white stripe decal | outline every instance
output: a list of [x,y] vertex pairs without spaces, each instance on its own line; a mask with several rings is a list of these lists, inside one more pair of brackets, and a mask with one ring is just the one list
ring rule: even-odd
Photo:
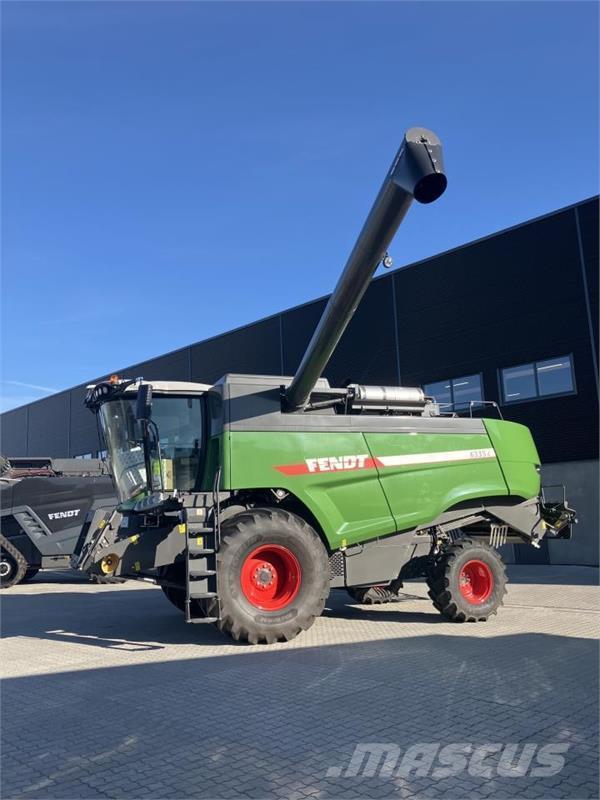
[[381,456],[376,456],[376,461],[385,467],[391,467],[426,464],[461,461],[492,459],[496,457],[495,449],[486,449],[462,450],[431,453],[425,453],[405,455]]

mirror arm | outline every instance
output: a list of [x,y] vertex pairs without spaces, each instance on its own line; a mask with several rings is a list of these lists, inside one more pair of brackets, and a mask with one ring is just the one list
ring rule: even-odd
[[146,485],[148,494],[152,494],[153,488],[152,464],[151,462],[149,440],[149,424],[147,419],[141,419],[140,422],[142,430],[142,440],[144,457],[144,461],[146,472]]
[[[159,432],[156,423],[152,420],[148,420],[147,425],[147,429],[152,431],[154,438],[158,461],[160,482],[159,491],[163,491],[163,478],[164,480],[163,470],[162,453],[161,453]],[[152,485],[152,492],[154,489]]]

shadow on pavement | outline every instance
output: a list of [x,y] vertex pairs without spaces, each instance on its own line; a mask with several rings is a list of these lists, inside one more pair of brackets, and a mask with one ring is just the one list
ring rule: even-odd
[[[5,680],[3,688],[3,796],[13,798],[121,797],[270,798],[487,797],[595,797],[597,788],[596,714],[598,650],[593,640],[541,634],[519,634],[486,638],[436,635],[289,649],[251,648],[220,656],[149,663],[121,666],[58,673]],[[426,743],[434,747],[450,744],[561,743],[568,747],[562,772],[549,777],[498,776],[496,753],[485,756],[489,774],[470,774],[466,767],[448,778],[435,778],[423,762],[403,777],[378,771],[349,775],[348,764],[358,743],[383,743],[404,751],[413,744]],[[128,633],[127,622],[120,622],[119,633]]]
[[187,625],[181,612],[172,606],[160,590],[119,589],[108,586],[98,591],[45,592],[26,594],[3,594],[1,608],[1,638],[22,636],[130,651],[137,650],[160,650],[170,645],[185,644],[233,644],[211,625]]
[[568,565],[507,565],[509,583],[518,584],[553,585],[575,585],[582,586],[589,585],[598,586],[600,574],[598,567]]
[[[187,644],[242,646],[222,634],[212,625],[186,625],[181,612],[174,608],[159,589],[147,590],[105,587],[100,591],[43,592],[27,594],[2,594],[1,631],[2,638],[24,636],[128,651],[165,649],[168,645]],[[377,611],[353,604],[345,591],[333,591],[323,612],[326,617],[382,622],[448,624],[433,608],[429,600],[423,599],[423,612],[403,611],[402,602],[379,606]],[[415,599],[415,595],[408,595],[408,599]]]
[[46,569],[40,570],[34,578],[26,583],[27,586],[40,585],[64,585],[81,584],[85,585],[90,584],[90,580],[86,574],[72,569],[64,568],[66,569]]
[[[43,591],[45,580],[37,580],[37,591],[25,594],[6,592],[2,594],[1,615],[1,638],[23,636],[82,644],[97,647],[130,651],[145,650],[160,650],[171,645],[189,644],[241,646],[222,634],[211,625],[186,625],[181,612],[173,607],[158,588],[140,590],[106,586],[96,591]],[[371,622],[396,622],[400,625],[421,624],[456,627],[436,611],[428,598],[410,593],[417,584],[406,582],[403,596],[411,602],[410,610],[404,607],[403,601],[372,607],[355,604],[344,590],[331,591],[323,616],[334,619]],[[545,576],[539,576],[539,568],[535,570],[537,584],[565,584],[562,567],[560,575],[547,566]],[[510,567],[510,582],[515,583],[532,583],[525,573],[531,573],[531,568],[516,568]],[[589,568],[580,577],[580,585],[593,585],[592,576],[598,572]],[[414,611],[414,601],[419,602],[423,610]],[[58,581],[54,579],[50,583],[55,586]]]

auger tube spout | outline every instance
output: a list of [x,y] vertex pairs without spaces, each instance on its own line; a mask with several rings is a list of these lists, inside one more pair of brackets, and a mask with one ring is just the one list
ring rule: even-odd
[[352,317],[388,247],[414,199],[423,204],[431,203],[440,197],[446,189],[447,181],[444,171],[441,141],[434,133],[424,128],[411,128],[406,133],[351,253],[291,383],[284,392],[283,407],[286,412],[301,411],[305,406],[313,389]]

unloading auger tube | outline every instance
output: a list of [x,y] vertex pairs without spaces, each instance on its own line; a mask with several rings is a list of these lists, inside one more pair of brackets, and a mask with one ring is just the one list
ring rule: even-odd
[[444,171],[441,142],[433,132],[424,128],[412,128],[407,131],[357,240],[294,377],[284,395],[284,411],[291,412],[302,410],[353,315],[388,247],[414,199],[423,204],[431,203],[440,197],[446,189],[447,181]]

